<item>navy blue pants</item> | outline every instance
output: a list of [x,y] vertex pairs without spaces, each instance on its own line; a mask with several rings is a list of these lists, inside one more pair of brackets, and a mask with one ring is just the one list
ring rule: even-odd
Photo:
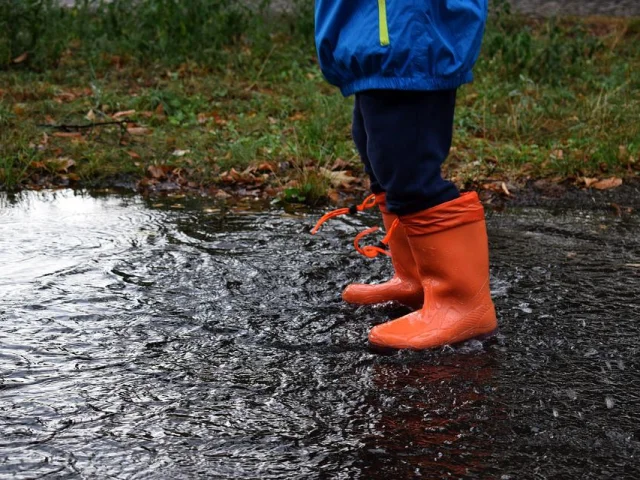
[[399,215],[414,213],[457,198],[460,194],[454,184],[441,177],[441,166],[448,155],[451,145],[456,94],[456,90],[424,91],[372,90],[356,93],[352,130],[353,138],[371,182],[371,188],[374,193],[386,192],[387,209]]

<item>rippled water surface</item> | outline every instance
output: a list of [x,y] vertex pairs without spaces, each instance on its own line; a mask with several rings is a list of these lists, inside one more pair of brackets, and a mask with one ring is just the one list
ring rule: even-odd
[[378,221],[374,214],[333,221],[316,238],[307,234],[315,215],[289,214],[276,210],[259,213],[241,207],[224,211],[209,205],[154,204],[137,197],[95,197],[62,191],[0,198],[0,478],[350,478],[373,479],[418,478],[640,478],[640,380],[638,376],[640,329],[640,223],[635,215],[620,217],[597,211],[550,212],[534,208],[487,214],[492,256],[492,286],[502,331],[497,342],[484,346],[472,343],[455,350],[380,356],[366,350],[366,332],[372,326],[404,312],[395,306],[357,308],[341,303],[340,290],[352,280],[380,281],[390,273],[389,261],[358,258],[350,243],[355,231]]

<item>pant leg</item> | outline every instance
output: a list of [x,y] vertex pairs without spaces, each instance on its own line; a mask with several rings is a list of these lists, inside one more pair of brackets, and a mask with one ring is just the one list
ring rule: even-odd
[[352,137],[364,166],[365,171],[370,179],[370,187],[373,193],[382,193],[383,191],[374,173],[367,154],[367,135],[364,124],[362,113],[360,107],[359,94],[356,94],[353,114],[352,129]]
[[441,177],[441,167],[451,148],[456,90],[424,91],[373,90],[359,93],[359,104],[367,139],[366,156],[381,189],[386,192],[387,206],[390,211],[399,215],[414,213],[457,198],[460,194],[454,184]]

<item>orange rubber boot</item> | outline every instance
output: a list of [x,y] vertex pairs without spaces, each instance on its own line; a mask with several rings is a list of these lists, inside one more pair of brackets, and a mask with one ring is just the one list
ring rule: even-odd
[[[381,303],[391,301],[395,301],[413,308],[418,308],[422,305],[423,297],[422,287],[415,262],[403,227],[400,223],[393,231],[389,241],[389,248],[395,273],[392,279],[381,284],[350,284],[343,292],[342,297],[347,303],[365,305]],[[387,211],[385,204],[385,194],[377,194],[376,201],[381,211],[385,228],[389,233],[397,216]]]
[[494,306],[490,295],[489,278],[488,243],[483,209],[476,192],[463,194],[457,199],[417,213],[401,217],[418,269],[424,292],[424,304],[422,309],[395,320],[374,327],[369,334],[369,342],[375,347],[420,350],[458,343],[472,338],[490,336],[497,328],[497,324]]

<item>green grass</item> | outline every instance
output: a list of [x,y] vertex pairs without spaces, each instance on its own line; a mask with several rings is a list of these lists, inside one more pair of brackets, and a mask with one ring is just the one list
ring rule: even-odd
[[[54,1],[18,0],[0,3],[0,189],[58,185],[103,186],[125,178],[141,181],[141,190],[171,182],[183,189],[230,187],[252,194],[256,191],[290,201],[318,202],[335,188],[347,188],[346,184],[332,183],[325,171],[339,159],[337,168],[359,177],[363,173],[350,137],[351,103],[323,81],[317,65],[313,44],[312,12],[304,1],[296,14],[281,18],[249,12],[228,0],[141,0],[135,9],[126,0],[105,4],[87,1],[72,9],[60,9]],[[459,90],[454,147],[447,165],[447,174],[464,187],[493,180],[523,181],[534,178],[577,181],[578,177],[635,177],[640,169],[640,19],[572,19],[532,20],[511,14],[505,4],[498,4],[488,25],[482,55],[475,70],[476,82]],[[42,124],[75,125],[111,121],[116,113],[131,110],[126,125],[108,125],[87,129],[53,129]]]

